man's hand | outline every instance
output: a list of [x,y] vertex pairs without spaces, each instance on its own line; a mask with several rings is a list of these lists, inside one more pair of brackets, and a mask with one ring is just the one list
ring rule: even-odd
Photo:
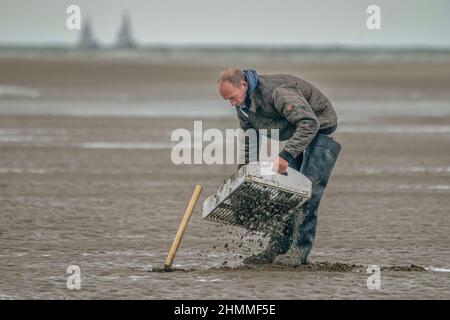
[[285,160],[279,156],[275,158],[273,164],[273,170],[281,174],[285,173],[289,165],[289,163]]

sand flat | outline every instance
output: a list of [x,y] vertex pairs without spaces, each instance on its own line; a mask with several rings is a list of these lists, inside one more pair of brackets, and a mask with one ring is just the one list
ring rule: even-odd
[[[235,128],[238,122],[232,117],[170,116],[166,117],[27,115],[0,114],[0,298],[79,299],[97,298],[174,299],[237,299],[381,298],[450,299],[450,280],[445,270],[450,269],[450,133],[440,129],[450,127],[450,109],[446,116],[447,91],[443,87],[450,77],[446,64],[420,70],[432,70],[422,79],[411,79],[410,65],[405,64],[392,71],[388,65],[371,76],[363,74],[373,66],[366,65],[349,73],[337,62],[327,73],[318,66],[305,69],[308,74],[323,82],[332,99],[337,91],[336,99],[345,110],[347,101],[358,98],[377,99],[371,95],[378,92],[395,93],[394,104],[411,100],[410,92],[419,92],[414,100],[431,101],[438,96],[444,107],[440,116],[410,114],[406,116],[376,114],[368,117],[361,108],[356,120],[344,113],[337,135],[343,148],[320,208],[317,238],[311,257],[317,266],[310,269],[289,270],[281,268],[240,268],[241,258],[262,249],[253,238],[247,238],[242,247],[237,246],[240,229],[220,227],[201,218],[201,202],[235,171],[235,165],[174,165],[170,160],[171,148],[155,147],[170,143],[170,133],[177,128],[193,129],[193,120],[204,120],[204,128]],[[82,104],[109,103],[121,89],[128,95],[122,101],[163,99],[169,91],[174,99],[198,101],[198,96],[214,99],[215,76],[221,66],[160,66],[118,61],[99,63],[45,59],[1,58],[0,84],[35,88],[42,93],[39,98],[0,96],[1,103],[58,100],[64,109],[64,101],[75,100]],[[202,184],[204,189],[175,260],[175,273],[152,272],[163,264],[185,208],[196,184]],[[381,290],[368,290],[365,268],[370,265],[383,266]],[[66,268],[74,264],[81,268],[82,290],[68,290]],[[288,70],[287,66],[265,64],[262,70]],[[392,82],[374,81],[375,76],[382,80],[386,75]],[[191,77],[196,80],[186,84],[181,80]],[[359,72],[370,86],[360,82]],[[353,130],[368,127],[380,130]],[[303,70],[297,64],[292,70]],[[402,130],[385,130],[394,127]]]

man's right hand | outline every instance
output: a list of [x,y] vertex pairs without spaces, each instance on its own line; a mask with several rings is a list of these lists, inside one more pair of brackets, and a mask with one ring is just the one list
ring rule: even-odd
[[289,163],[284,159],[279,156],[278,156],[274,159],[273,166],[273,170],[281,174],[284,174],[286,171],[289,165]]

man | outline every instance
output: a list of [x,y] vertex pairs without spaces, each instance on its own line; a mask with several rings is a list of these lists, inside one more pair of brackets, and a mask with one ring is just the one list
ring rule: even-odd
[[[292,217],[286,224],[282,233],[271,235],[268,247],[262,252],[244,259],[244,264],[265,264],[272,263],[293,266],[308,263],[308,256],[313,245],[316,231],[318,208],[336,160],[340,152],[341,146],[332,138],[328,136],[337,129],[337,115],[329,99],[316,87],[304,80],[289,74],[260,75],[254,70],[242,70],[234,68],[229,68],[222,71],[219,80],[219,93],[235,107],[241,128],[245,131],[254,128],[257,133],[259,129],[279,129],[279,140],[287,140],[283,149],[274,160],[274,168],[279,173],[284,173],[288,166],[298,170],[312,181],[312,196],[301,210],[293,211],[289,213]],[[253,146],[244,138],[246,158],[247,164],[252,148],[258,150],[259,146]]]

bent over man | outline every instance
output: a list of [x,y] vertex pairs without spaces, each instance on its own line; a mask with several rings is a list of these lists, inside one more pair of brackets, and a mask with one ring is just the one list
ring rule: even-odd
[[[234,68],[229,68],[222,71],[219,80],[219,93],[235,107],[240,126],[244,130],[255,129],[257,133],[259,129],[279,129],[279,140],[287,140],[283,149],[274,160],[275,167],[278,173],[284,173],[289,166],[299,171],[312,181],[312,196],[301,209],[290,211],[291,218],[284,227],[283,232],[271,235],[268,246],[263,252],[250,256],[244,260],[244,264],[267,264],[272,263],[293,266],[308,263],[308,257],[314,242],[316,230],[319,204],[337,158],[340,152],[341,146],[330,135],[337,129],[337,115],[330,101],[320,90],[310,83],[300,78],[287,74],[260,75],[254,70],[242,70]],[[244,138],[245,150],[245,162],[249,162],[251,150],[260,149],[256,138],[256,146],[252,145]]]

